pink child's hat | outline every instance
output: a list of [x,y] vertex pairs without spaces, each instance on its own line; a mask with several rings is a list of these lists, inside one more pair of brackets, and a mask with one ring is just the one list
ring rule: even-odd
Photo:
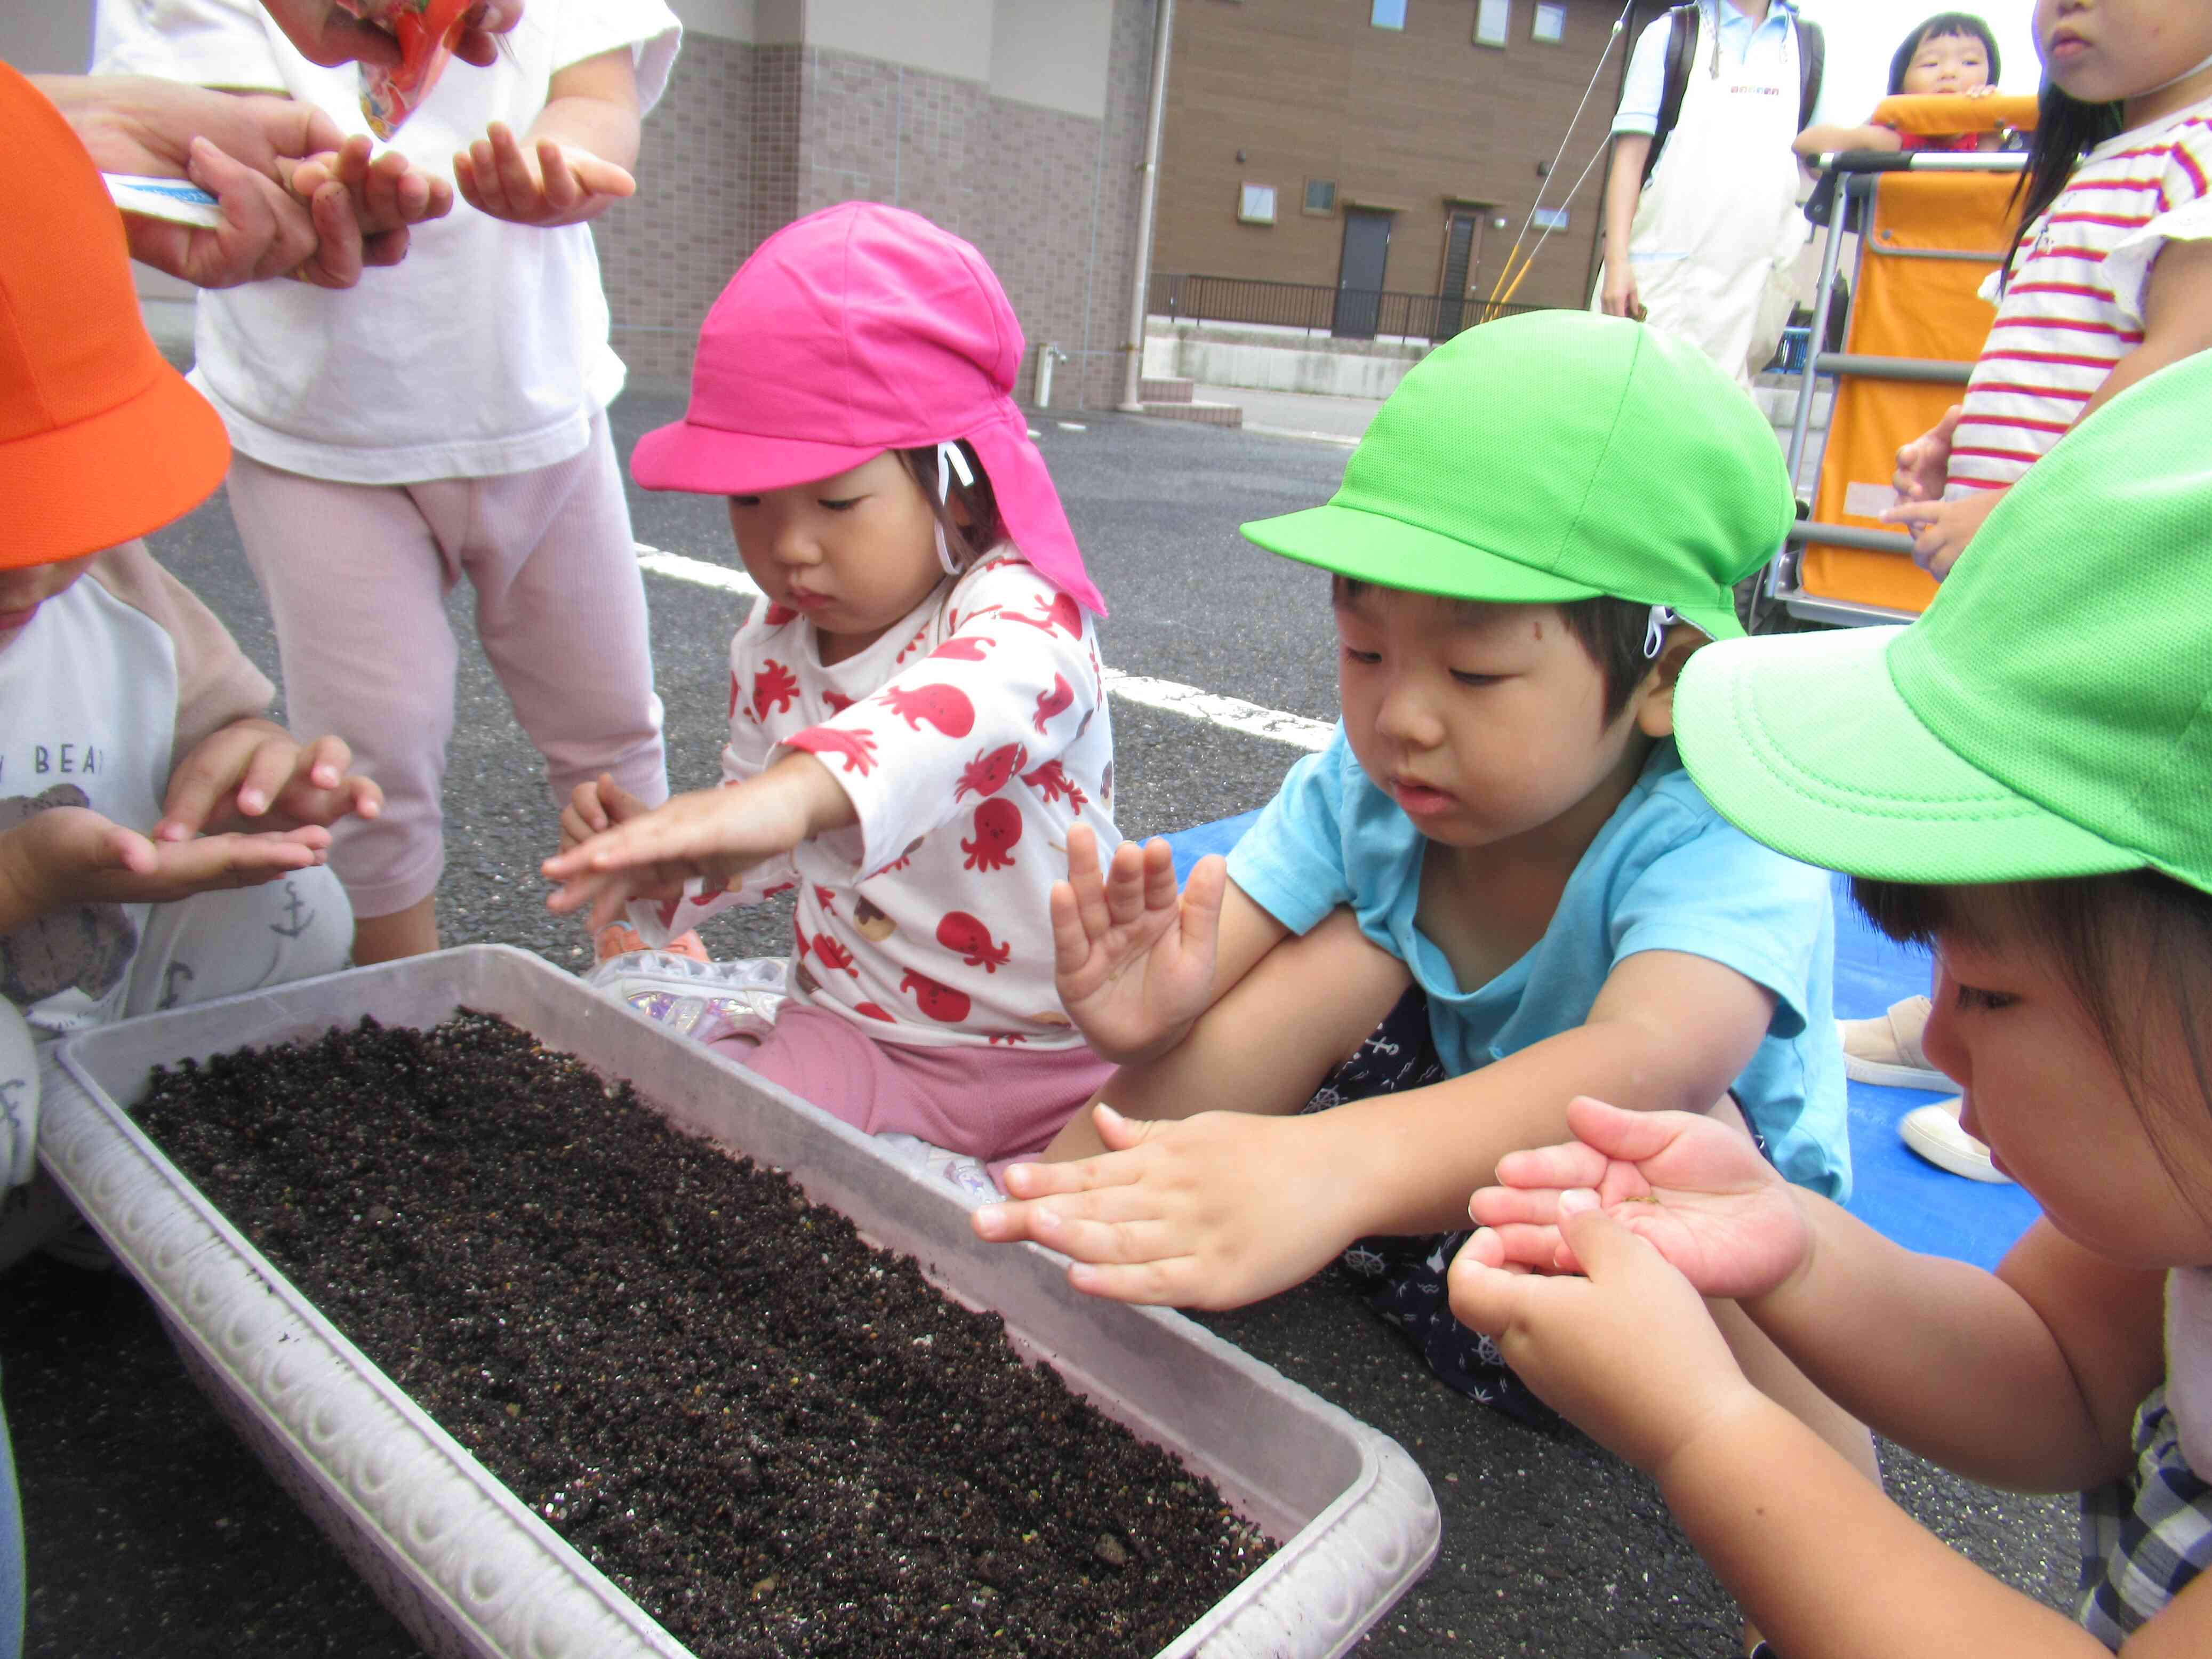
[[1010,538],[1030,564],[1095,614],[1106,614],[1025,419],[1011,396],[1025,340],[1001,285],[975,248],[911,211],[850,202],[801,218],[769,237],[738,269],[702,325],[686,419],[646,434],[632,453],[632,476],[644,488],[732,495],[784,488],[845,472],[887,451],[966,439],[986,471]]

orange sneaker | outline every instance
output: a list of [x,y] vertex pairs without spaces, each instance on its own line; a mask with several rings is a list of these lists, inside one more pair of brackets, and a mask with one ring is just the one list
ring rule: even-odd
[[622,955],[653,948],[702,963],[713,960],[696,931],[690,931],[659,947],[648,947],[637,930],[623,923],[615,922],[599,930],[594,939],[595,961],[602,963]]

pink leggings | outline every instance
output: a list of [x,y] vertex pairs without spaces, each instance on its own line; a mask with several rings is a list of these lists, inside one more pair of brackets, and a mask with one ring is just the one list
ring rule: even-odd
[[1063,1048],[927,1047],[879,1042],[843,1016],[788,1001],[781,1007],[773,1031],[762,1039],[725,1034],[708,1046],[866,1133],[902,1133],[991,1164],[994,1177],[1003,1164],[1038,1154],[1116,1069],[1082,1044]]
[[[381,817],[340,823],[330,860],[361,917],[404,911],[434,890],[442,868],[441,791],[454,718],[459,648],[447,620],[445,600],[464,575],[474,586],[477,632],[520,721],[544,757],[556,810],[577,785],[604,772],[651,804],[666,798],[659,702],[653,686],[646,605],[619,470],[602,413],[583,452],[569,459],[523,473],[386,486],[337,483],[283,471],[235,454],[228,480],[228,497],[246,556],[270,604],[280,653],[289,722],[295,733],[341,735],[387,797]],[[557,831],[548,819],[543,852],[553,851]]]

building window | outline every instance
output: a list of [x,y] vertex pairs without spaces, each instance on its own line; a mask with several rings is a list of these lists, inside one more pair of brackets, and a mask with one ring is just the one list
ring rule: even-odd
[[1273,185],[1245,183],[1241,185],[1237,217],[1241,222],[1271,225],[1276,221],[1276,193]]
[[1334,180],[1310,179],[1306,182],[1303,207],[1303,210],[1309,214],[1327,216],[1334,214],[1336,204],[1336,185]]
[[1474,37],[1477,44],[1502,47],[1507,44],[1510,35],[1511,8],[1510,0],[1480,0]]
[[1562,41],[1565,23],[1566,7],[1562,3],[1540,3],[1535,5],[1532,34],[1534,40],[1543,43],[1557,44]]
[[1407,0],[1371,0],[1370,21],[1373,27],[1403,31],[1406,21]]

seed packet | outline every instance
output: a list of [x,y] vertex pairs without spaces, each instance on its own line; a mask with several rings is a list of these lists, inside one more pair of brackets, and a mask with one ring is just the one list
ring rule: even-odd
[[379,138],[389,141],[432,91],[451,56],[474,0],[338,0],[347,11],[392,33],[400,46],[403,62],[396,68],[361,64],[361,106],[371,129]]

